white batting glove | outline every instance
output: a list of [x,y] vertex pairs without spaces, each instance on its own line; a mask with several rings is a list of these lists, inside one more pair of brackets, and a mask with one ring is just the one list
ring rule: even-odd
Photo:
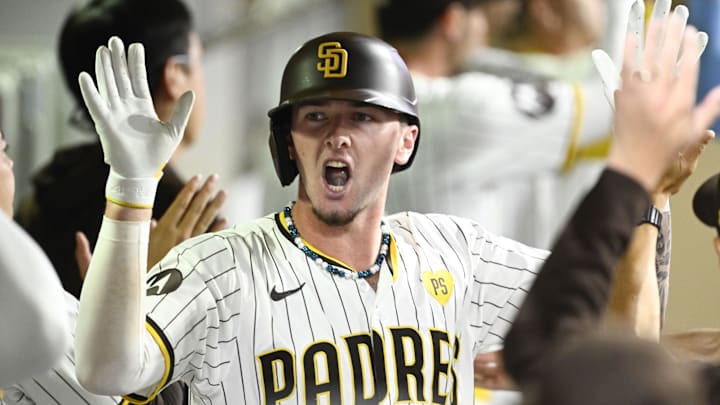
[[110,173],[106,185],[106,199],[120,205],[138,208],[152,208],[158,181],[162,174],[162,169],[182,139],[194,100],[194,92],[188,91],[179,99],[169,122],[160,122],[154,109],[146,76],[144,48],[140,43],[130,44],[127,60],[123,42],[117,37],[111,37],[108,47],[102,46],[96,52],[96,68],[97,88],[88,72],[82,72],[79,76],[79,83],[84,101],[93,120],[103,148],[105,161],[110,167]]
[[[673,25],[667,23],[671,5],[671,0],[655,0],[650,23],[646,26],[651,27],[652,32],[645,32],[645,6],[643,0],[634,0],[630,8],[627,31],[627,37],[633,37],[636,45],[635,58],[630,61],[625,61],[642,75],[649,75],[651,66],[655,64],[658,55],[646,55],[644,41],[656,41],[661,44],[669,34],[675,38],[682,38],[687,24],[689,12],[686,6],[680,5],[675,8],[671,17],[677,19],[681,23]],[[599,48],[592,52],[593,62],[603,84],[605,95],[613,110],[615,109],[614,96],[615,92],[621,85],[620,70],[622,66],[622,61],[613,61],[607,53]],[[700,51],[698,58],[703,53],[708,42],[708,35],[704,32],[697,32],[697,44]],[[678,66],[682,61],[682,56],[678,60]],[[662,22],[654,25],[653,22]]]

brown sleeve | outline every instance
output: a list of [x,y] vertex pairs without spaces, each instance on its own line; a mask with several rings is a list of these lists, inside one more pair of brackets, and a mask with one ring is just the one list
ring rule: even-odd
[[605,169],[594,187],[585,197],[553,246],[551,254],[542,268],[505,340],[504,361],[508,371],[515,381],[522,385],[532,381],[542,369],[543,360],[557,347],[568,340],[588,333],[597,327],[608,303],[615,266],[624,253],[636,225],[650,203],[649,195],[639,183],[613,170]]

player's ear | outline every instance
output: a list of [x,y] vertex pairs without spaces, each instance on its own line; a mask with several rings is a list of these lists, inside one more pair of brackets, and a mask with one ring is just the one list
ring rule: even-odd
[[403,165],[406,164],[412,155],[419,130],[418,126],[410,124],[401,124],[401,135],[398,141],[398,149],[397,149],[394,162],[399,165]]
[[714,245],[715,251],[719,259],[720,259],[720,236],[716,236],[714,239]]
[[171,57],[166,60],[163,66],[161,85],[163,91],[171,100],[176,101],[190,88],[189,81],[188,68],[187,64],[181,63],[178,59]]

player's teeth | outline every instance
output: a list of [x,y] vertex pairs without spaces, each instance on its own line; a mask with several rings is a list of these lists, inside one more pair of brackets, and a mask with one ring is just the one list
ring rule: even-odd
[[345,163],[337,161],[331,161],[327,163],[327,166],[337,168],[343,168],[348,166]]
[[336,192],[340,192],[342,191],[344,187],[342,186],[340,186],[328,185],[331,191]]

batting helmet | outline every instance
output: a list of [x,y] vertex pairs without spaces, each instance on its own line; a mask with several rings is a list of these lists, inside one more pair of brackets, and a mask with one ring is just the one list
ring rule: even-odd
[[695,192],[692,203],[694,212],[697,218],[706,225],[715,228],[720,237],[720,222],[719,218],[720,208],[720,174],[717,174],[707,179]]
[[[268,112],[270,119],[270,148],[277,174],[283,186],[289,185],[298,173],[296,164],[290,157],[289,153],[292,106],[305,100],[338,99],[363,102],[395,111],[404,115],[410,124],[419,125],[415,92],[411,76],[406,65],[395,49],[378,38],[351,32],[336,32],[317,37],[305,43],[292,55],[285,68],[282,80],[279,105]],[[417,139],[415,147],[406,164],[393,166],[393,172],[401,171],[410,166],[417,152]]]

